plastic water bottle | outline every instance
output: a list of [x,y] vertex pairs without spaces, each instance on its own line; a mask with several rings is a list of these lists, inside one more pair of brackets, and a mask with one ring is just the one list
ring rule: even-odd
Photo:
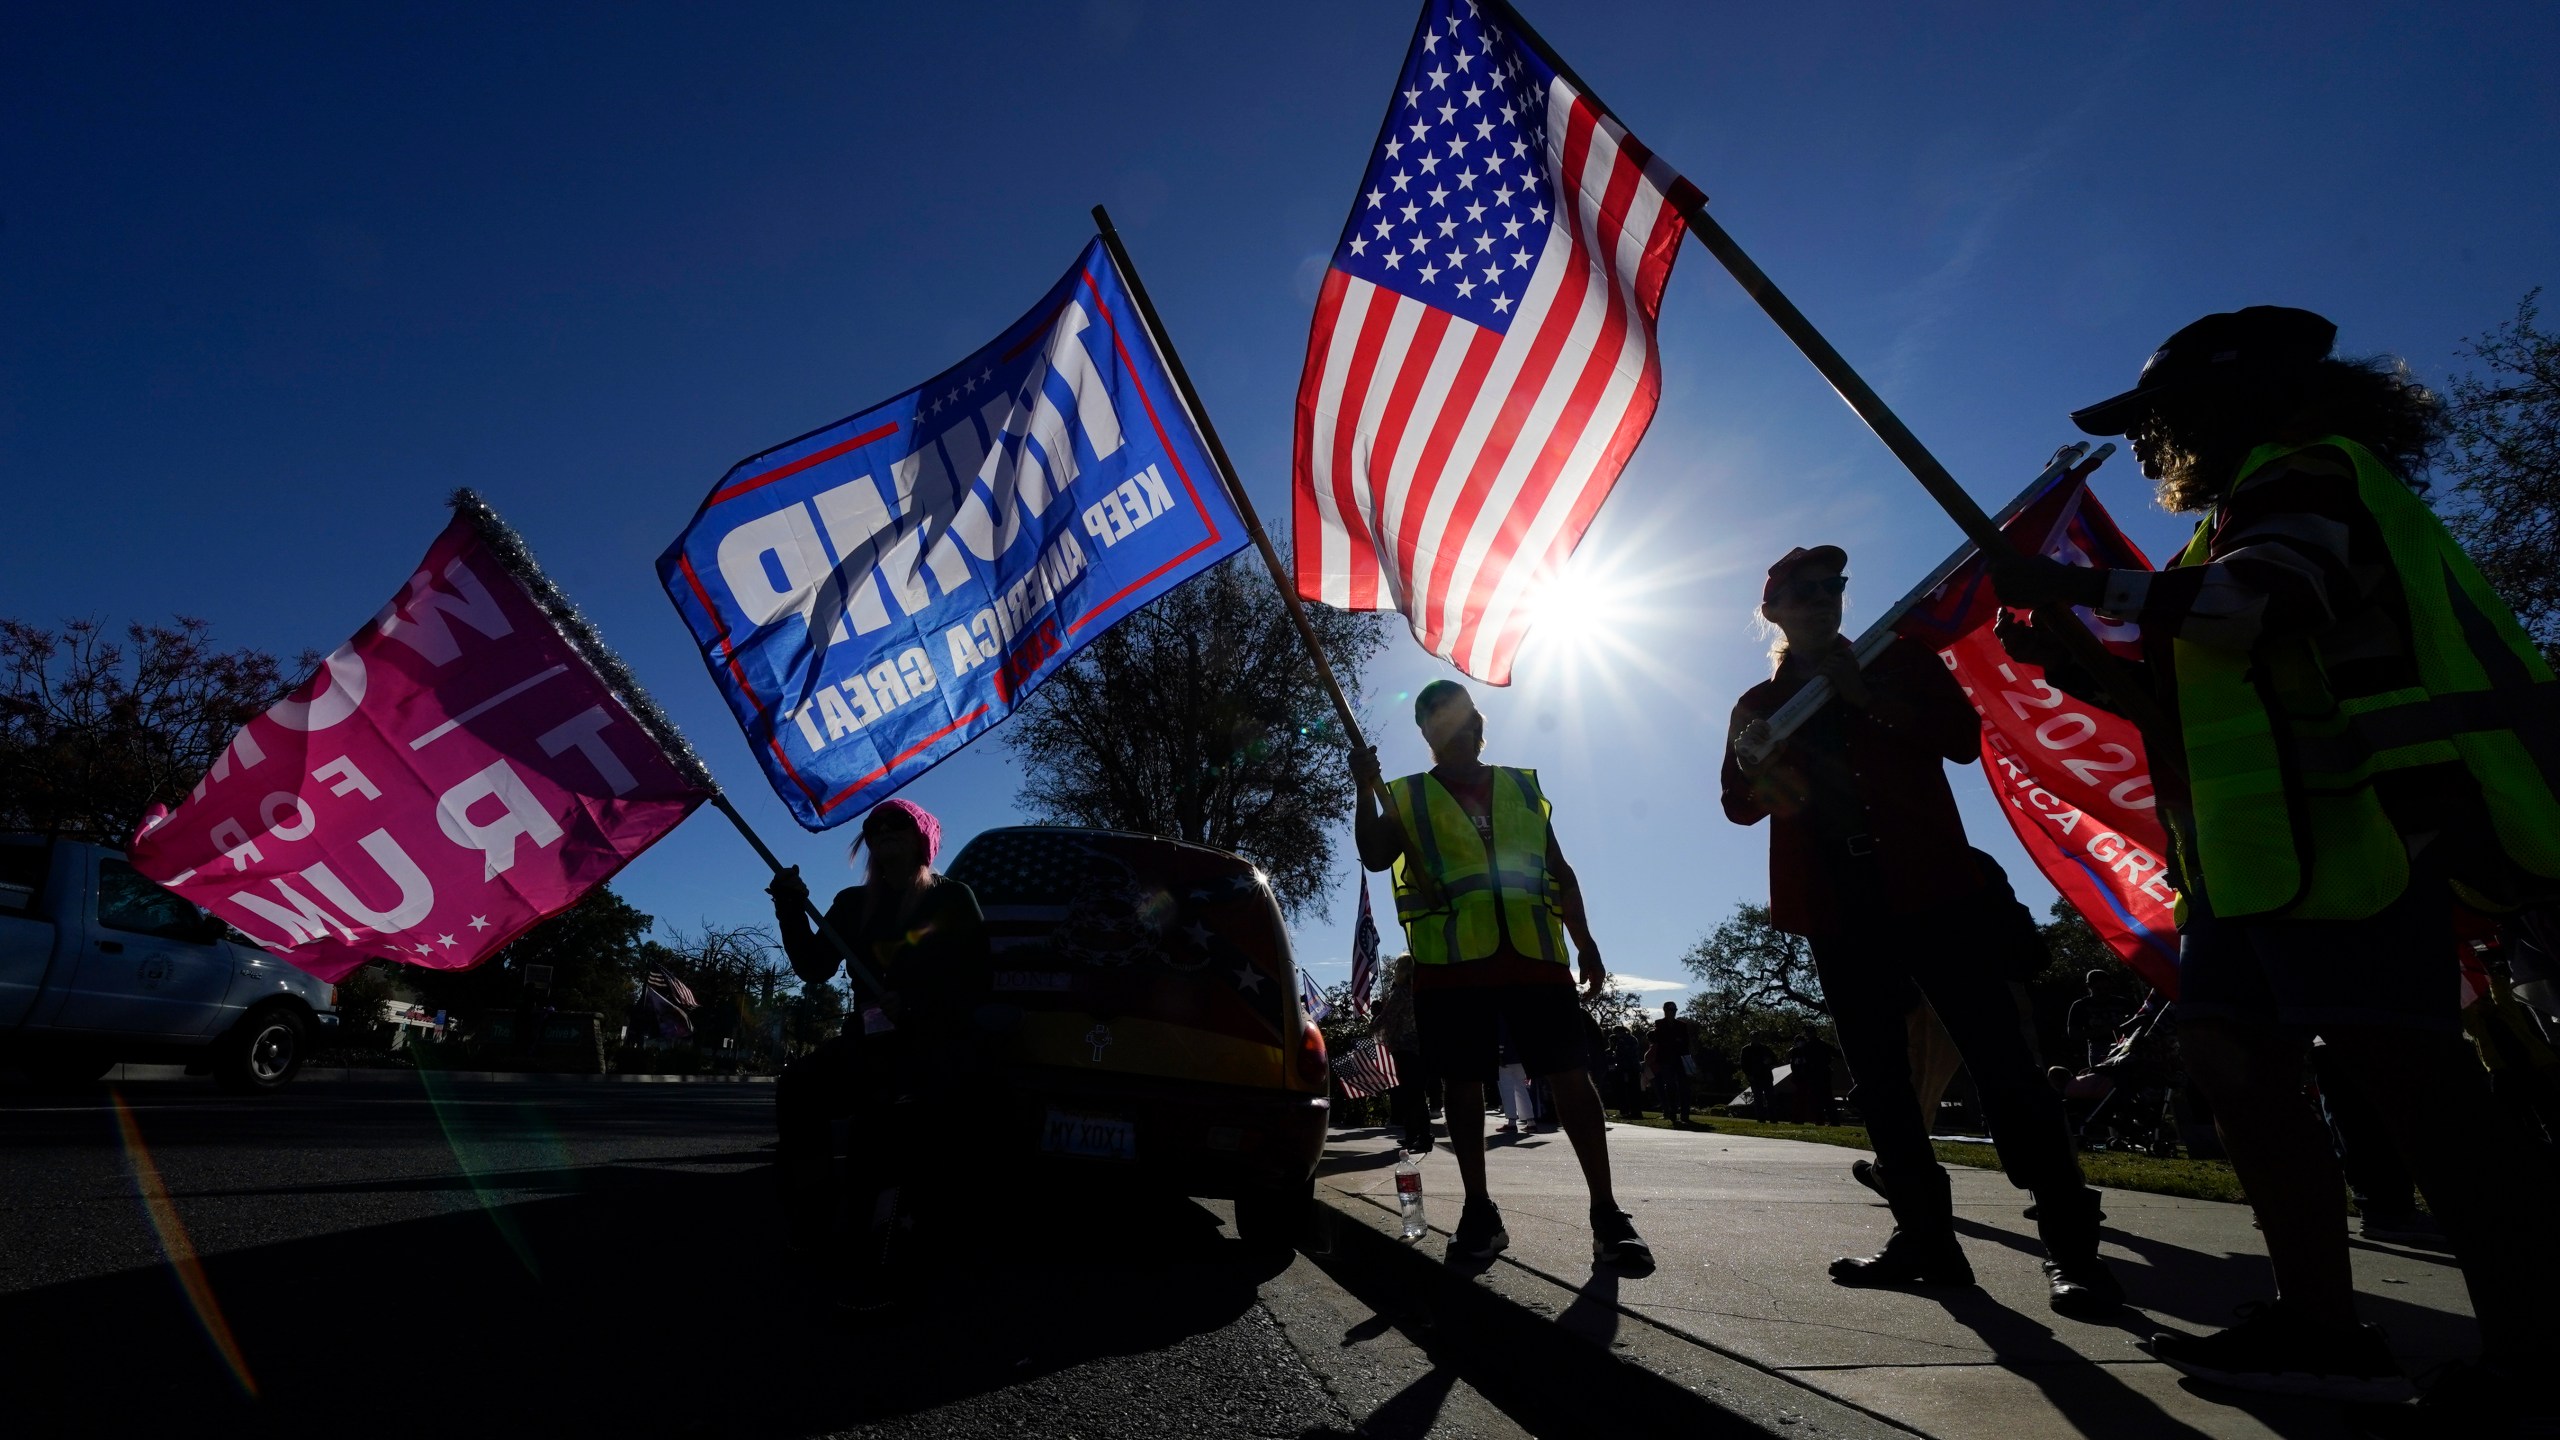
[[1417,1241],[1427,1230],[1421,1174],[1410,1153],[1400,1151],[1395,1171],[1395,1183],[1401,1211],[1401,1234],[1405,1241]]

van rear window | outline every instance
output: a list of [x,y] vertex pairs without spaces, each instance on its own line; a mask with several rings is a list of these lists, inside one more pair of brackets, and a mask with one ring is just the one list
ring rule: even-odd
[[970,887],[982,907],[1050,907],[1067,905],[1086,887],[1098,857],[1083,836],[1070,833],[1020,830],[987,833],[972,841],[954,862],[950,874]]

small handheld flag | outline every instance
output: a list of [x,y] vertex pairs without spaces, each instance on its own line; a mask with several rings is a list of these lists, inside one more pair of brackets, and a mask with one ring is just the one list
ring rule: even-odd
[[1362,1098],[1394,1089],[1401,1083],[1391,1052],[1374,1033],[1360,1040],[1333,1070],[1345,1096],[1352,1098]]
[[988,345],[924,385],[733,466],[658,562],[659,576],[774,788],[802,825],[818,831],[852,819],[1001,721],[1088,642],[1146,603],[1242,547],[1247,535],[1106,245],[1096,239],[1041,301]]

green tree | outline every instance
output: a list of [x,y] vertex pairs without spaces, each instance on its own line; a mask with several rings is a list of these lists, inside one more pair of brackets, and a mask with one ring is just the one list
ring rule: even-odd
[[[1035,822],[1104,827],[1165,836],[1230,849],[1259,865],[1288,915],[1328,915],[1335,842],[1354,800],[1346,739],[1274,583],[1256,556],[1232,559],[1147,606],[1098,638],[1041,688],[1006,729],[1005,742],[1024,767],[1019,803]],[[1341,682],[1357,702],[1361,673],[1388,633],[1378,616],[1311,605],[1308,615]]]
[[1766,905],[1745,903],[1682,956],[1682,964],[1701,985],[1708,999],[1747,1008],[1789,1012],[1800,1020],[1828,1013],[1807,940],[1776,928]]
[[122,846],[154,803],[174,804],[191,789],[242,725],[286,693],[281,667],[275,656],[249,649],[217,650],[204,620],[180,617],[165,625],[129,624],[120,641],[95,620],[73,620],[54,630],[0,618],[0,830],[28,830]]
[[1702,1041],[1737,1056],[1742,1047],[1756,1041],[1782,1054],[1809,1028],[1829,1036],[1828,1008],[1807,941],[1774,926],[1766,905],[1744,903],[1682,957],[1683,965],[1702,988],[1682,1008],[1698,1026]]
[[383,960],[372,960],[364,963],[336,983],[336,1006],[347,1042],[361,1046],[373,1043],[374,1029],[383,1023],[385,1004],[391,1000],[397,977],[397,964]]
[[2465,343],[2464,350],[2483,368],[2454,379],[2449,386],[2449,457],[2443,468],[2453,479],[2444,518],[2458,540],[2546,654],[2560,662],[2560,334],[2538,328],[2538,289],[2524,296],[2513,319]]
[[[654,920],[618,896],[609,885],[598,885],[567,910],[528,929],[476,970],[457,972],[402,966],[402,982],[424,995],[429,1008],[445,1008],[465,1016],[545,1002],[560,1009],[601,1011],[607,1037],[615,1034],[636,995],[635,984],[641,965],[641,945]],[[528,989],[525,972],[528,965],[549,965],[554,974],[547,993]]]

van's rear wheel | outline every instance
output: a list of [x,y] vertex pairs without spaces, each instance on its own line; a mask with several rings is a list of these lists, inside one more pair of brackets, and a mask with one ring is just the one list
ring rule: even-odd
[[252,1013],[224,1041],[214,1071],[217,1084],[228,1092],[249,1094],[270,1093],[283,1087],[299,1072],[308,1049],[308,1025],[298,1014],[289,1008],[279,1007]]
[[1252,1246],[1277,1250],[1294,1249],[1304,1239],[1313,1202],[1313,1178],[1297,1184],[1249,1192],[1235,1200],[1237,1238]]

